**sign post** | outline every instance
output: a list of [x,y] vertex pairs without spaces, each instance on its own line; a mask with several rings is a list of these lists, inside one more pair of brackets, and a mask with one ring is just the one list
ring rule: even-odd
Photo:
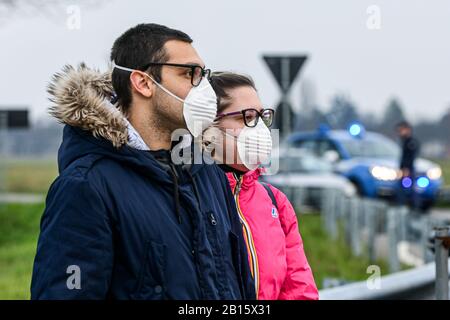
[[288,95],[289,91],[299,72],[307,59],[307,55],[297,56],[274,56],[264,55],[263,58],[273,75],[281,90],[281,100],[276,109],[275,128],[279,128],[281,137],[289,134],[293,127],[294,121],[294,115]]

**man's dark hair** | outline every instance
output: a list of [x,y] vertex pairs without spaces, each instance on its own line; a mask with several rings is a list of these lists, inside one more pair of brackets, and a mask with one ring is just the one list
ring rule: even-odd
[[[161,82],[161,66],[150,66],[146,71],[141,68],[150,62],[167,62],[169,58],[163,47],[167,41],[174,40],[178,40],[190,43],[193,41],[186,33],[166,27],[165,25],[151,24],[140,24],[128,30],[124,33],[115,41],[111,51],[110,59],[120,66],[145,71],[152,75],[156,81]],[[132,101],[130,85],[130,73],[119,69],[114,69],[112,75],[112,84],[117,96],[118,101],[125,112],[128,109]]]
[[412,129],[412,127],[410,123],[405,120],[403,120],[401,121],[396,124],[396,128],[398,129],[401,128],[407,128]]
[[211,76],[210,81],[211,85],[216,93],[218,101],[218,108],[217,112],[220,113],[230,104],[225,102],[224,100],[230,99],[229,90],[241,87],[252,87],[255,91],[257,90],[254,82],[251,77],[244,75],[231,72],[214,72]]

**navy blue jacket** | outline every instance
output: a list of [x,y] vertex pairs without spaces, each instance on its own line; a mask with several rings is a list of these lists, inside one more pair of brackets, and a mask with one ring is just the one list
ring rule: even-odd
[[201,164],[167,169],[157,161],[150,152],[137,150],[125,145],[117,150],[108,140],[95,138],[89,132],[66,125],[58,159],[60,175],[51,186],[46,201],[33,271],[31,290],[31,299],[255,299],[254,286],[248,266],[247,254],[232,194],[225,176],[216,165]]
[[413,175],[414,173],[414,164],[415,160],[418,156],[419,155],[420,145],[419,141],[415,138],[411,136],[410,137],[404,138],[402,141],[402,152],[400,162],[400,169],[408,169]]

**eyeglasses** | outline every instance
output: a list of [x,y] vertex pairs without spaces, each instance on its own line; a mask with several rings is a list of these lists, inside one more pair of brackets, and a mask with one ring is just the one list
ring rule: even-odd
[[187,64],[167,63],[151,62],[147,64],[138,69],[142,70],[146,70],[151,66],[169,66],[186,68],[190,68],[191,84],[195,87],[199,85],[201,81],[204,77],[208,80],[210,79],[211,70],[210,69],[206,69],[198,65],[192,64]]
[[244,110],[228,113],[223,113],[216,116],[216,121],[222,118],[227,116],[231,116],[242,115],[244,120],[245,125],[248,127],[255,127],[257,124],[260,117],[267,127],[269,127],[272,125],[275,111],[272,109],[263,109],[259,111],[253,108],[243,109]]

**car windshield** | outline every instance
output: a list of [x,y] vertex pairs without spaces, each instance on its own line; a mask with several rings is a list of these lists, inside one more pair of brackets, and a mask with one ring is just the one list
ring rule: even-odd
[[280,152],[280,172],[292,172],[315,173],[326,173],[332,171],[332,167],[330,163],[326,161],[303,149],[299,149],[291,148],[292,149],[287,149]]
[[344,140],[340,141],[340,142],[351,157],[362,157],[377,158],[398,159],[400,155],[400,147],[391,140],[386,138],[381,137],[374,140],[365,139],[359,140],[360,139]]

